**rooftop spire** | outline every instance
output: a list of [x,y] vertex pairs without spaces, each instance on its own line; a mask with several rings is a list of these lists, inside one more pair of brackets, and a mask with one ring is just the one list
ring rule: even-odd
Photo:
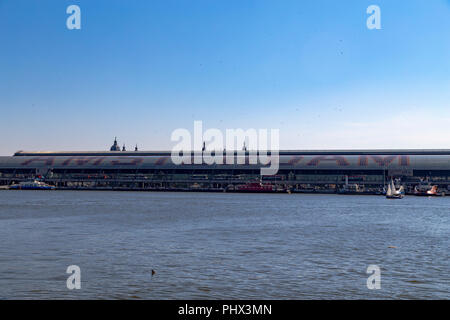
[[110,151],[120,151],[120,147],[118,145],[117,141],[117,137],[115,137],[114,142],[110,149]]

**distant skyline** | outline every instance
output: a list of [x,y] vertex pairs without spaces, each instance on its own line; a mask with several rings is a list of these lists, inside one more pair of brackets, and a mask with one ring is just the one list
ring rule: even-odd
[[[51,1],[0,0],[0,86],[1,134],[0,155],[10,155],[19,150],[109,150],[115,136],[132,151],[136,143],[141,151],[171,149],[176,143],[170,141],[171,132],[179,127],[193,130],[194,120],[202,120],[205,128],[280,129],[280,149],[450,148],[450,0],[349,1],[247,0],[197,0],[125,1],[117,0]],[[370,30],[366,27],[367,7],[373,3],[381,8],[381,30]],[[68,30],[66,8],[73,3],[81,8],[81,30]]]

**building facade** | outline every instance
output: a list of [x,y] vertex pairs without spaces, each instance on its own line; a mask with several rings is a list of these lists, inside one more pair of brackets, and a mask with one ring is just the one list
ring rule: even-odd
[[[170,152],[164,151],[143,152],[139,151],[130,152],[122,151],[98,152],[18,152],[12,157],[0,157],[0,184],[5,185],[38,177],[60,188],[159,190],[209,190],[213,191],[230,190],[242,184],[255,183],[271,184],[282,190],[300,191],[304,190],[325,191],[330,192],[356,185],[361,190],[377,192],[392,178],[410,189],[418,184],[426,182],[438,185],[441,190],[447,190],[450,184],[450,150],[325,150],[323,151],[279,151],[279,169],[277,174],[272,176],[261,176],[260,170],[263,165],[251,163],[248,151],[235,152],[232,163],[227,162],[223,154],[223,164],[208,165],[204,162],[197,164],[174,164]],[[202,157],[202,151],[196,155]]]

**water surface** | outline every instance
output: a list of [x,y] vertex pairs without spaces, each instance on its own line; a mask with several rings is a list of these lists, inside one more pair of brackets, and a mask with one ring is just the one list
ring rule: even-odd
[[[195,193],[70,191],[0,191],[0,298],[9,299],[248,299],[450,299],[449,237],[450,233],[450,197],[438,198],[407,197],[402,200],[389,200],[379,196]],[[68,290],[66,286],[66,267],[77,264],[81,269],[81,290]],[[368,290],[366,269],[371,263],[381,267],[381,290]],[[157,273],[151,276],[152,268]]]

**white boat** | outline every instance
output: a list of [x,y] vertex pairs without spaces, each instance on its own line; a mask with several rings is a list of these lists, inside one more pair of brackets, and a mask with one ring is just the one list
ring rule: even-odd
[[392,181],[388,184],[388,188],[386,194],[386,198],[391,199],[402,199],[404,196],[404,189],[402,185],[398,190],[395,186],[393,180],[390,180]]
[[33,181],[27,181],[21,182],[18,184],[16,184],[9,186],[10,191],[11,190],[51,190],[55,189],[55,187],[47,184],[38,180],[31,180]]

